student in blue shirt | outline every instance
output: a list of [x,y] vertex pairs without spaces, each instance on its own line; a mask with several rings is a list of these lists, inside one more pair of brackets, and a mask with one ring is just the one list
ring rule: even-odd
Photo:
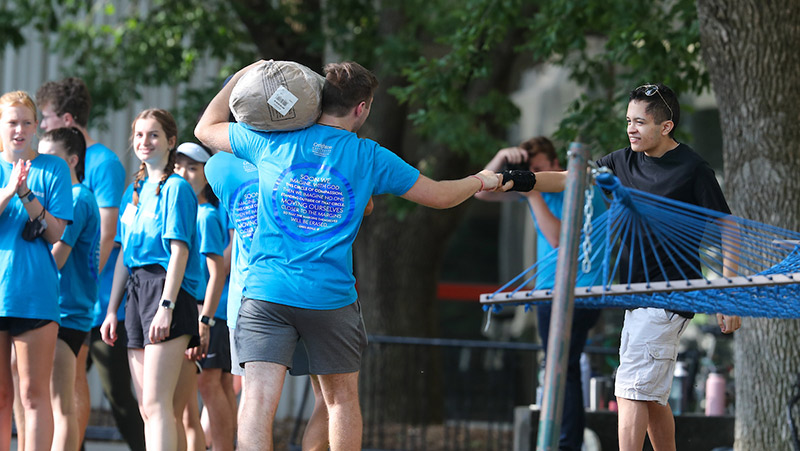
[[[227,310],[228,324],[232,332],[235,328],[236,320],[241,303],[244,280],[247,274],[250,247],[257,223],[256,215],[258,207],[258,174],[255,166],[226,152],[219,152],[210,158],[205,165],[205,174],[214,194],[219,197],[220,207],[226,210],[229,223],[234,228],[230,261],[230,278],[228,288]],[[322,394],[318,378],[314,375],[309,375],[315,399],[312,413],[304,430],[302,441],[302,449],[327,449],[327,410]],[[308,374],[308,364],[303,345],[298,344],[293,360],[290,374],[297,376]],[[240,365],[231,335],[231,373],[243,377],[244,373]],[[370,215],[374,206],[371,198],[364,212],[364,216]],[[236,407],[235,397],[231,406]]]
[[123,196],[117,240],[122,246],[116,265],[111,297],[101,332],[105,342],[111,345],[116,341],[117,311],[127,284],[126,323],[129,364],[145,426],[145,440],[148,449],[181,449],[186,437],[178,432],[177,425],[185,405],[175,395],[180,376],[189,374],[197,369],[184,356],[185,350],[198,344],[197,301],[202,295],[199,257],[197,251],[196,224],[197,199],[189,183],[173,173],[177,140],[177,125],[170,112],[160,109],[146,109],[138,115],[131,126],[133,150],[142,163],[133,184],[129,186]]
[[55,422],[54,443],[63,444],[65,449],[79,449],[80,437],[78,420],[75,410],[74,388],[77,369],[77,356],[89,333],[98,289],[100,218],[96,201],[90,190],[81,183],[84,177],[84,162],[86,143],[80,131],[75,128],[58,128],[45,133],[40,140],[38,151],[42,154],[54,155],[64,160],[69,166],[72,183],[73,203],[73,223],[67,226],[61,239],[53,245],[52,253],[59,268],[61,321],[59,329],[52,382],[52,401]]
[[[119,431],[129,446],[134,451],[144,451],[144,427],[131,386],[131,377],[127,362],[126,337],[124,327],[118,328],[120,346],[110,347],[102,341],[99,330],[104,319],[113,280],[113,272],[119,249],[114,240],[116,233],[121,199],[125,188],[125,169],[114,151],[92,138],[88,130],[92,100],[88,88],[82,79],[75,77],[68,77],[58,81],[48,81],[37,90],[36,101],[41,112],[40,128],[45,132],[64,127],[73,127],[79,130],[85,139],[87,148],[84,163],[84,184],[94,195],[99,208],[101,225],[100,238],[100,276],[98,296],[95,306],[90,338],[79,350],[75,391],[79,429],[82,437],[88,423],[91,406],[86,375],[87,367],[95,366],[105,395],[108,400]],[[122,323],[125,317],[124,302],[118,311],[118,319]]]
[[201,310],[199,321],[201,343],[192,356],[200,360],[202,371],[198,377],[198,389],[208,414],[210,432],[207,436],[213,449],[232,449],[234,441],[236,411],[229,401],[233,391],[230,354],[230,345],[226,320],[225,305],[220,305],[229,269],[224,263],[224,254],[229,242],[226,217],[220,208],[218,199],[207,182],[203,169],[211,155],[209,151],[195,143],[188,142],[178,145],[175,172],[189,182],[198,198],[199,206],[197,218],[198,239],[201,264],[207,281],[204,299],[199,306]]
[[229,331],[231,358],[231,372],[234,377],[244,377],[244,372],[238,363],[233,336],[242,295],[243,281],[247,271],[250,244],[256,225],[256,214],[258,202],[258,175],[255,167],[229,153],[221,152],[212,156],[205,165],[204,172],[208,182],[220,203],[220,208],[225,210],[228,224],[232,229],[230,259],[230,273],[227,288],[227,324]]
[[195,135],[212,149],[231,152],[255,166],[259,174],[259,206],[244,294],[235,334],[236,347],[245,369],[245,398],[238,431],[239,445],[249,449],[269,447],[272,442],[272,426],[287,367],[291,367],[293,353],[299,338],[303,338],[308,355],[310,373],[317,374],[329,413],[328,436],[331,450],[361,449],[362,425],[357,386],[361,354],[367,342],[352,267],[352,245],[362,222],[362,215],[373,194],[390,193],[433,208],[451,208],[472,197],[479,190],[511,189],[513,182],[503,185],[501,175],[486,171],[459,180],[433,181],[388,150],[355,134],[368,117],[378,79],[357,63],[328,64],[322,98],[322,114],[317,123],[305,129],[291,132],[259,132],[229,121],[228,101],[238,79],[258,62],[236,73],[228,84],[214,97],[195,128]]
[[72,221],[72,197],[69,168],[62,159],[49,155],[40,155],[33,147],[37,124],[37,112],[34,102],[26,92],[17,91],[4,94],[0,99],[0,210],[0,449],[10,448],[13,395],[10,354],[13,346],[18,364],[20,394],[24,415],[24,435],[27,439],[26,447],[33,449],[50,449],[53,437],[53,414],[50,399],[50,382],[60,319],[58,271],[49,246],[59,241],[67,224]]
[[[601,310],[576,308],[573,315],[564,402],[559,447],[561,451],[578,451],[582,448],[585,423],[584,404],[581,379],[580,360],[590,331],[598,321]],[[543,193],[533,191],[526,193],[478,193],[475,198],[488,201],[526,201],[535,224],[537,233],[536,249],[537,261],[542,261],[549,256],[559,243],[564,193]],[[554,146],[550,140],[542,135],[523,141],[519,146],[500,149],[484,169],[499,171],[512,165],[519,165],[534,172],[549,171],[562,171]],[[547,349],[550,320],[552,307],[548,304],[536,307],[538,323],[537,330],[545,350]],[[550,272],[539,272],[534,289],[554,288],[555,268]],[[600,265],[595,265],[589,273],[578,272],[576,286],[591,285],[600,269]],[[600,189],[595,185],[592,205],[595,216],[601,214],[606,208]]]
[[[232,332],[235,328],[244,282],[248,269],[249,251],[257,223],[256,213],[258,206],[258,174],[255,166],[228,153],[220,152],[211,157],[205,165],[204,171],[213,192],[219,199],[221,208],[225,209],[229,223],[235,231],[232,242],[230,277],[228,287],[227,311],[228,327]],[[232,354],[232,370],[233,374],[244,373]],[[231,352],[235,355],[235,347],[231,342]]]

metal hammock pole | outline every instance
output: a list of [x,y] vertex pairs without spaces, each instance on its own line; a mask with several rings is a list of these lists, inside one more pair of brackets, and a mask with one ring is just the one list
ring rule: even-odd
[[544,381],[544,394],[538,429],[537,451],[553,450],[557,451],[560,433],[560,425],[563,412],[564,397],[574,304],[574,290],[578,266],[577,259],[587,177],[588,149],[579,142],[572,142],[568,152],[568,171],[565,189],[556,274],[553,291],[552,311],[549,330]]

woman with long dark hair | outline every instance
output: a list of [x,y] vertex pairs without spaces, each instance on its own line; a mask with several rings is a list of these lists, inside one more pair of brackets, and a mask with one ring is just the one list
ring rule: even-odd
[[112,345],[116,337],[116,311],[127,286],[127,299],[125,327],[128,337],[128,355],[131,372],[145,426],[145,437],[148,450],[178,450],[185,441],[181,426],[176,420],[176,413],[182,412],[184,406],[174,404],[176,389],[182,372],[186,371],[184,352],[198,343],[197,299],[201,297],[201,275],[196,240],[197,199],[189,183],[173,173],[177,140],[177,126],[171,114],[163,109],[146,109],[133,120],[131,140],[134,152],[142,163],[133,183],[126,191],[122,200],[117,240],[122,248],[118,258],[107,316],[101,328],[103,340]]

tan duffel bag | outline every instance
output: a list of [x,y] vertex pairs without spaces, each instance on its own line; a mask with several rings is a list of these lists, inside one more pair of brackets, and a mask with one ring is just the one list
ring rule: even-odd
[[270,60],[253,67],[240,78],[234,87],[230,97],[229,106],[236,120],[256,130],[269,131],[287,131],[305,128],[315,123],[321,113],[321,100],[324,77],[301,64],[289,61],[274,61]]

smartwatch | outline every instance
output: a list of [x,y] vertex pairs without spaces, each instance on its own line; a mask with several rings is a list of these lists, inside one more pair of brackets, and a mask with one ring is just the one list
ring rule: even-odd
[[204,315],[201,315],[199,319],[200,322],[209,326],[209,327],[213,327],[215,324],[215,318]]
[[175,302],[165,299],[161,301],[161,307],[168,309],[174,309],[175,307]]
[[33,194],[31,190],[29,190],[27,194],[19,197],[23,205],[27,204],[31,202],[36,199],[35,195]]

